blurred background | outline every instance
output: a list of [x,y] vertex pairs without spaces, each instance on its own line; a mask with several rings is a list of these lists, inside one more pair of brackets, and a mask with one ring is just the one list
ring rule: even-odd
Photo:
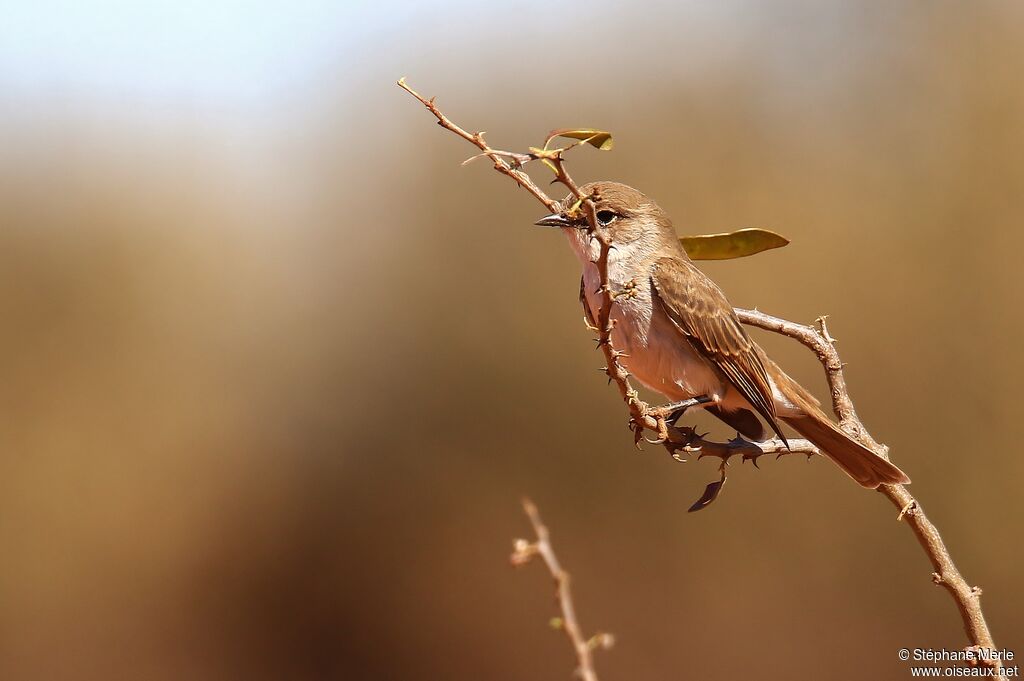
[[[580,319],[577,263],[559,234],[531,227],[544,208],[482,164],[458,166],[474,149],[434,125],[427,111],[393,84],[401,75],[469,129],[487,129],[492,144],[522,151],[552,128],[597,126],[616,133],[614,152],[574,151],[575,178],[624,180],[658,199],[684,234],[767,226],[793,239],[786,249],[704,266],[736,303],[805,322],[829,312],[859,414],[904,470],[968,580],[984,587],[984,608],[997,643],[1023,653],[1020,494],[1024,463],[1015,440],[1021,412],[1021,203],[1024,198],[1024,5],[1013,0],[902,2],[741,1],[508,3],[252,3],[8,2],[0,13],[0,335],[0,679],[570,679],[574,661],[562,635],[547,626],[555,612],[550,578],[538,564],[514,571],[506,561],[514,538],[531,534],[519,504],[525,494],[537,502],[573,579],[583,628],[614,632],[618,646],[597,656],[602,679],[908,678],[898,648],[966,646],[958,613],[910,532],[884,497],[860,489],[826,461],[792,457],[734,468],[722,497],[704,513],[685,513],[716,473],[714,461],[676,463],[655,447],[634,451],[621,402],[595,369],[603,363]],[[825,397],[819,366],[794,342],[758,335],[784,367]]]

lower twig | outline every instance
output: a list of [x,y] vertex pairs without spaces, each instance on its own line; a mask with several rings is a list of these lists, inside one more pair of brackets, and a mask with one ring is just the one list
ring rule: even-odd
[[570,585],[570,575],[562,567],[551,545],[549,531],[542,521],[535,505],[528,499],[523,499],[523,508],[533,527],[537,539],[532,542],[521,538],[514,542],[514,551],[510,558],[513,565],[518,566],[526,564],[535,556],[540,556],[555,582],[556,596],[561,616],[552,620],[552,624],[564,631],[571,644],[577,659],[577,674],[585,681],[597,681],[598,677],[593,665],[593,651],[598,648],[608,649],[615,643],[612,634],[600,633],[590,638],[584,637],[576,615]]

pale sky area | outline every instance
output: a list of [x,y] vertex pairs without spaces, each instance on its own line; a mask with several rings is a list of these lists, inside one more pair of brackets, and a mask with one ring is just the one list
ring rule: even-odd
[[249,98],[271,95],[340,58],[368,28],[389,18],[400,20],[381,3],[312,1],[202,2],[194,0],[159,2],[50,0],[30,3],[6,3],[0,15],[0,85],[23,95],[86,90],[92,95],[156,97]]
[[[387,60],[415,35],[428,36],[433,51],[443,53],[464,42],[475,32],[451,18],[463,8],[505,51],[520,48],[523,42],[557,38],[561,12],[538,0],[482,5],[466,0],[426,3],[387,0],[219,1],[136,2],[124,0],[9,2],[0,3],[0,85],[9,98],[61,95],[102,100],[108,97],[154,99],[255,102],[316,80],[325,68],[350,67],[352,73]],[[737,3],[686,2],[687,24],[736,11]],[[502,27],[521,20],[524,12],[536,15],[539,22],[532,36],[503,35]],[[587,15],[574,18],[574,31],[587,30]],[[678,6],[668,3],[661,11],[678,12]],[[373,64],[365,64],[369,54],[375,55]]]

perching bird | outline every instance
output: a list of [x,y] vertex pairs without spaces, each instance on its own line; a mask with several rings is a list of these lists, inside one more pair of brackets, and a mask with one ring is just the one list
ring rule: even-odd
[[[690,262],[667,214],[651,199],[629,186],[612,182],[595,182],[580,188],[584,196],[594,196],[596,218],[614,246],[608,257],[609,285],[616,290],[632,287],[632,295],[617,297],[610,316],[616,321],[611,338],[613,346],[629,355],[621,364],[645,386],[684,406],[701,406],[748,438],[762,441],[766,434],[760,418],[785,442],[779,421],[785,422],[809,440],[863,487],[911,482],[901,470],[848,436],[829,419],[812,395],[780,369],[748,335],[721,289]],[[561,205],[561,210],[540,220],[537,225],[562,228],[583,266],[580,298],[594,320],[601,307],[600,278],[596,263],[601,244],[589,234],[583,210],[570,210],[577,198],[570,196]]]

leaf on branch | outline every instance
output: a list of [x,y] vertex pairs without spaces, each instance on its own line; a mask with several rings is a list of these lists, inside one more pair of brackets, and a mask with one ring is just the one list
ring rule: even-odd
[[703,494],[688,510],[688,512],[693,512],[701,510],[705,508],[713,502],[719,495],[726,480],[726,476],[724,468],[721,471],[721,479],[707,485]]
[[740,258],[756,254],[768,250],[785,246],[790,243],[788,239],[774,232],[758,228],[746,228],[734,232],[680,237],[680,242],[692,260],[716,260]]
[[589,144],[600,150],[605,151],[611,150],[615,144],[611,133],[604,131],[592,129],[557,129],[551,131],[545,141],[545,149],[555,137],[561,137],[579,140]]

